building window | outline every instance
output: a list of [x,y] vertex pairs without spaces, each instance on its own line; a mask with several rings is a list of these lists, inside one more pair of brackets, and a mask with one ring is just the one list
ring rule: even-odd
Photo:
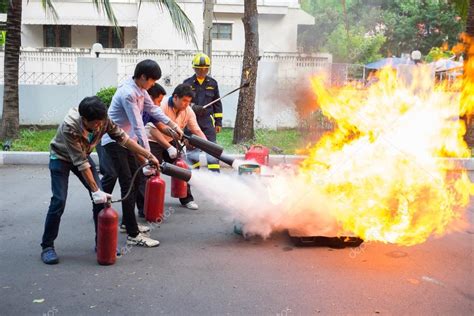
[[213,23],[212,30],[212,39],[219,40],[232,40],[232,24],[230,23]]
[[43,25],[43,41],[45,47],[71,47],[71,25]]
[[124,47],[123,40],[124,32],[124,28],[119,28],[121,29],[122,39],[120,39],[120,38],[116,31],[114,27],[101,26],[97,26],[96,28],[97,38],[97,42],[103,44],[101,45],[105,48],[122,48]]

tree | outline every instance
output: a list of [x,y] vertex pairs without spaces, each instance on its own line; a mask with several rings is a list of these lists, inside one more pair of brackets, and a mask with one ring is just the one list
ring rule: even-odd
[[339,62],[364,63],[368,61],[372,61],[382,56],[379,51],[385,40],[380,27],[383,21],[382,16],[381,4],[383,0],[307,0],[300,3],[303,9],[315,17],[315,24],[310,26],[300,27],[299,40],[298,46],[305,52],[317,52],[326,51],[334,55],[334,61]]
[[250,82],[247,88],[240,90],[239,95],[237,112],[233,138],[233,143],[235,144],[247,141],[251,141],[254,137],[254,114],[256,91],[256,85],[258,65],[259,55],[258,57],[259,47],[258,21],[257,0],[246,0],[244,3],[244,16],[242,19],[244,25],[245,37],[245,43],[241,82],[242,86],[246,82]]
[[432,47],[439,47],[446,43],[450,46],[457,43],[459,34],[462,30],[463,24],[452,4],[445,1],[428,0],[422,1],[414,1],[396,0],[386,3],[384,18],[385,34],[387,41],[383,48],[385,55],[395,55],[399,56],[402,53],[409,53],[416,49],[421,51],[423,54],[427,54]]
[[[472,94],[472,87],[474,87],[474,77],[473,79],[474,65],[473,61],[474,55],[474,0],[465,0],[469,3],[466,24],[466,36],[463,37],[466,55],[464,67],[464,74],[463,87],[461,95],[461,108],[465,109],[471,107],[474,101],[474,98]],[[467,112],[461,117],[466,123],[466,132],[464,136],[464,139],[468,145],[472,148],[474,147],[474,114]]]
[[341,23],[329,36],[326,44],[323,49],[324,50],[331,53],[335,62],[362,64],[370,63],[383,57],[380,50],[386,39],[383,35],[379,34],[368,35],[361,27],[355,28],[351,28],[347,31]]
[[[18,137],[19,129],[19,109],[18,86],[19,61],[21,41],[21,28],[22,0],[10,0],[8,8],[6,29],[7,33],[5,46],[4,65],[4,94],[2,119],[0,129],[0,139],[12,139]],[[194,30],[194,26],[176,1],[172,0],[153,0],[159,8],[166,8],[175,27],[185,39],[191,39],[197,48],[197,43]],[[111,23],[118,30],[118,22],[115,16],[110,0],[91,0],[98,11],[103,10]],[[47,13],[52,13],[53,17],[57,18],[57,13],[51,0],[41,0],[44,8],[47,9]],[[2,4],[6,0],[1,0]]]

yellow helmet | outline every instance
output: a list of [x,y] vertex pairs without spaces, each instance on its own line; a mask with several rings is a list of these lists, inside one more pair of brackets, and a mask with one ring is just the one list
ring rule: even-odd
[[193,68],[209,68],[211,63],[209,56],[203,53],[197,53],[194,57],[192,62]]

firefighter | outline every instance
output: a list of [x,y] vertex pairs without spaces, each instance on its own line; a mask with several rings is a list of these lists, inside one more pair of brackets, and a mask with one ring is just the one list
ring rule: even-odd
[[[199,126],[209,141],[216,142],[216,133],[220,132],[222,128],[222,120],[223,116],[222,109],[222,103],[219,101],[204,109],[203,106],[219,98],[219,91],[217,81],[208,75],[209,69],[211,62],[209,56],[203,53],[197,53],[192,60],[192,66],[196,74],[185,80],[184,83],[190,85],[194,92],[195,96],[192,101],[194,104],[192,108],[196,115]],[[220,168],[219,161],[210,155],[206,155],[209,171],[220,172]],[[188,156],[194,169],[200,168],[199,157],[199,150],[196,149],[189,152]]]

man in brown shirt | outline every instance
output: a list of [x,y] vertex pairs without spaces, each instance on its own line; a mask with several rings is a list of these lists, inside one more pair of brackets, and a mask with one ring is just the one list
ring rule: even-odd
[[96,145],[106,133],[119,144],[144,157],[157,166],[159,161],[151,153],[134,141],[131,141],[126,133],[109,119],[106,106],[96,96],[83,99],[77,108],[71,109],[58,129],[56,134],[50,144],[50,159],[49,166],[51,177],[52,196],[45,222],[45,226],[41,244],[42,248],[41,258],[45,264],[57,264],[59,260],[54,248],[54,241],[57,237],[59,229],[61,217],[64,211],[67,197],[69,173],[73,172],[79,179],[89,192],[94,204],[93,213],[95,226],[97,230],[97,215],[111,195],[102,191],[96,167],[89,155]]

